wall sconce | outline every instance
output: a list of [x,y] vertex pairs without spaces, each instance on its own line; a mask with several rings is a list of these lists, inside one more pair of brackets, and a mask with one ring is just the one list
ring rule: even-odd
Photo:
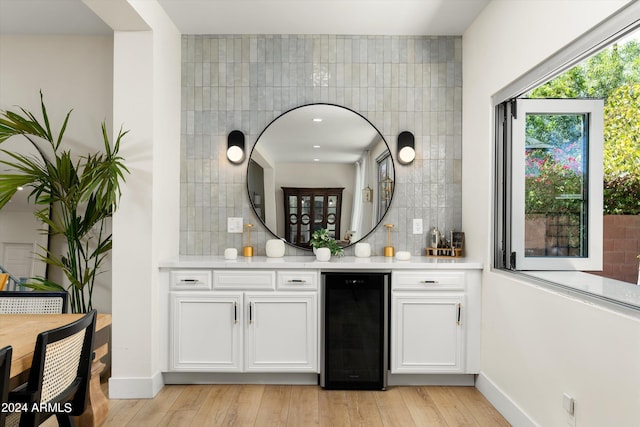
[[367,187],[366,188],[362,190],[362,201],[372,203],[373,201],[373,189],[371,188],[367,185]]
[[240,163],[244,160],[245,156],[245,139],[244,134],[238,130],[234,130],[229,133],[228,138],[228,142],[227,157],[229,161],[236,164]]
[[399,163],[405,165],[409,164],[413,162],[415,158],[415,143],[414,136],[411,132],[403,131],[398,136],[398,150],[397,154]]
[[394,183],[392,179],[387,175],[381,182],[380,180],[381,187],[382,199],[387,201],[390,200],[393,192],[393,187]]

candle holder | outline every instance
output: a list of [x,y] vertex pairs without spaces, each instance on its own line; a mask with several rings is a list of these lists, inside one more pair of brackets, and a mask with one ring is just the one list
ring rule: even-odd
[[393,257],[395,252],[394,248],[391,244],[391,230],[394,226],[394,224],[385,224],[383,225],[387,228],[388,240],[388,245],[384,247],[384,256],[387,257]]
[[244,224],[247,229],[247,245],[243,247],[243,256],[246,257],[253,257],[254,251],[253,245],[252,247],[251,244],[251,229],[253,226],[253,224]]

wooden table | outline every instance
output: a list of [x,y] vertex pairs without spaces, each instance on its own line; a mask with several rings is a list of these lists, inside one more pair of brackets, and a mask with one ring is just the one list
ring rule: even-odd
[[[26,381],[25,376],[31,366],[37,335],[42,332],[68,324],[82,317],[82,314],[0,314],[0,349],[10,344],[13,348],[10,377],[11,389]],[[96,337],[94,341],[95,358],[93,363],[88,406],[84,414],[76,419],[76,424],[80,426],[99,426],[105,421],[108,410],[108,402],[100,387],[100,374],[105,366],[100,360],[108,353],[109,333],[111,318],[111,314],[98,314],[96,324]]]

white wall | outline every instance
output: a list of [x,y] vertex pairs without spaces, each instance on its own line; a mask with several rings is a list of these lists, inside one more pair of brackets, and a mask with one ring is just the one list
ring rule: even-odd
[[[112,58],[113,42],[112,37],[46,36],[1,36],[0,41],[0,108],[10,111],[20,106],[32,111],[41,119],[39,90],[42,90],[52,128],[58,131],[67,112],[73,109],[65,135],[64,146],[70,148],[76,153],[101,150],[103,146],[101,130],[101,121],[112,125],[112,89],[113,65]],[[107,271],[98,277],[93,296],[94,307],[103,312],[111,312],[111,279],[110,264],[106,263]]]
[[109,393],[111,398],[151,398],[163,387],[160,369],[160,322],[161,296],[158,291],[159,260],[177,256],[179,246],[179,202],[180,116],[180,34],[157,3],[146,1],[129,1],[133,7],[132,14],[139,14],[149,26],[148,30],[118,31],[118,22],[110,21],[116,30],[114,37],[114,116],[116,123],[123,123],[131,132],[127,137],[129,142],[121,149],[131,173],[123,189],[121,207],[114,216],[113,285],[113,365]]
[[566,415],[562,407],[562,393],[567,392],[576,399],[576,424],[581,427],[606,425],[627,426],[637,425],[640,414],[640,323],[638,319],[580,299],[556,293],[490,270],[492,247],[492,136],[493,122],[491,96],[623,5],[626,1],[567,1],[563,0],[517,1],[493,0],[463,36],[463,225],[469,257],[483,259],[486,266],[483,283],[482,360],[478,386],[517,425],[564,426]]

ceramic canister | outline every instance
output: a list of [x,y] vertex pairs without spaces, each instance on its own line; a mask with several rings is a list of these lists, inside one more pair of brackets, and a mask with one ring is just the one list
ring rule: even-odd
[[365,258],[370,256],[371,254],[371,247],[369,243],[356,243],[355,246],[355,255],[356,257]]
[[266,241],[266,256],[272,258],[279,258],[284,256],[285,252],[285,245],[283,240],[277,239],[270,239]]
[[233,248],[226,248],[224,252],[224,258],[228,260],[233,260],[237,258],[237,249]]

